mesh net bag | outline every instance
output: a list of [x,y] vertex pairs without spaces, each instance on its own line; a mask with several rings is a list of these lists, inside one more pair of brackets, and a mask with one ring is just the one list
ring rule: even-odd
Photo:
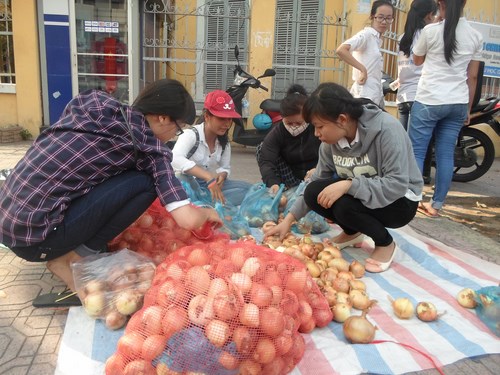
[[126,248],[135,251],[152,259],[157,265],[165,259],[167,255],[182,247],[195,244],[203,241],[223,239],[230,241],[230,235],[213,230],[208,222],[200,230],[194,231],[187,230],[178,226],[171,214],[163,207],[157,198],[150,207],[132,224],[108,244],[109,251],[114,251]]
[[316,327],[326,326],[333,318],[328,304],[302,263],[285,254],[249,242],[233,243],[216,241],[182,248],[171,254],[158,267],[151,287],[145,296],[143,308],[133,315],[117,345],[117,350],[106,362],[106,374],[170,374],[187,373],[224,374],[285,374],[290,372],[302,358],[305,350],[305,342],[300,332],[310,332]]

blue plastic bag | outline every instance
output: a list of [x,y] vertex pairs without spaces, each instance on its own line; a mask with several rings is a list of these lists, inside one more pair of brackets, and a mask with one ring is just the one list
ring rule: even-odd
[[261,227],[267,221],[272,221],[277,222],[279,215],[279,204],[284,188],[283,183],[276,194],[271,193],[269,188],[266,187],[264,183],[253,184],[244,198],[240,206],[239,215],[247,221],[250,227]]
[[488,286],[477,290],[475,298],[477,303],[476,312],[481,321],[495,334],[500,337],[500,286]]
[[215,210],[216,210],[224,225],[218,230],[222,232],[229,234],[232,240],[236,240],[244,236],[251,234],[251,229],[248,224],[246,220],[240,215],[238,207],[227,204],[223,205],[219,202],[216,202],[215,206]]
[[193,176],[182,175],[178,177],[183,187],[192,203],[198,206],[209,206],[213,207],[212,197],[210,192],[207,187],[202,187],[196,180]]
[[[330,226],[324,217],[313,211],[309,211],[304,217],[299,220],[292,226],[292,230],[297,233],[304,234],[309,233],[314,234],[318,234],[323,233],[329,230]],[[307,185],[307,182],[303,181],[296,187],[292,194],[288,197],[288,201],[285,210],[285,215],[287,214],[299,196],[303,195],[305,189]]]

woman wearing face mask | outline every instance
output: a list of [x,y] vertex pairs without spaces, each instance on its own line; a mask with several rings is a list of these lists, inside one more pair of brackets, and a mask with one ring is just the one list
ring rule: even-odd
[[224,91],[216,90],[211,92],[206,96],[203,110],[204,122],[183,133],[178,139],[173,149],[173,159],[172,166],[184,175],[193,176],[201,187],[207,187],[211,194],[213,201],[219,201],[224,204],[228,201],[232,205],[239,206],[251,186],[249,182],[228,179],[230,172],[231,149],[228,138],[228,131],[232,125],[233,119],[242,117],[235,110],[233,99]]
[[257,159],[263,182],[274,192],[278,191],[280,184],[284,184],[287,189],[299,184],[306,176],[308,171],[316,166],[318,159],[319,139],[314,136],[314,128],[305,121],[301,113],[303,105],[307,99],[307,92],[303,86],[295,84],[289,88],[286,96],[281,103],[280,110],[282,118],[282,122],[273,128],[267,135],[262,143],[257,149]]
[[352,78],[354,82],[351,88],[351,94],[357,98],[367,98],[371,100],[382,108],[384,107],[384,102],[382,84],[383,59],[380,51],[380,47],[382,43],[381,37],[390,27],[394,19],[394,7],[391,1],[385,0],[377,0],[373,2],[370,14],[371,24],[341,44],[336,51],[339,57],[348,64],[353,67]]

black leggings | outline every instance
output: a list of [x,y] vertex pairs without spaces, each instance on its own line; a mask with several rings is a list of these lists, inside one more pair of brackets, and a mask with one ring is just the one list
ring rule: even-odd
[[304,193],[304,199],[308,207],[322,216],[331,220],[340,226],[346,234],[351,235],[360,232],[372,238],[376,246],[388,246],[393,242],[393,238],[389,233],[386,228],[397,228],[402,227],[410,222],[416,214],[418,203],[403,197],[385,207],[374,209],[370,209],[363,205],[361,201],[351,196],[346,194],[339,198],[330,208],[326,209],[318,204],[317,199],[320,192],[326,187],[332,183],[331,181],[320,180],[309,183]]

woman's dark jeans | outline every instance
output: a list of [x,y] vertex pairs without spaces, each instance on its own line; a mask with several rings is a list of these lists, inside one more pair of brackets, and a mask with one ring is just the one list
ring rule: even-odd
[[157,195],[152,177],[143,172],[135,171],[126,171],[103,182],[95,187],[86,194],[72,201],[64,214],[64,219],[47,237],[43,242],[27,247],[15,247],[11,249],[18,256],[29,261],[46,261],[54,259],[78,248],[83,251],[77,253],[83,256],[106,251],[108,242],[118,235],[137,219],[152,203],[156,199]]
[[372,238],[376,246],[389,246],[394,240],[386,228],[397,228],[402,227],[410,222],[414,217],[416,213],[418,202],[412,201],[404,197],[399,199],[385,207],[374,209],[367,208],[357,199],[350,195],[345,194],[336,201],[330,208],[326,209],[318,204],[317,199],[320,192],[326,187],[332,183],[331,181],[319,180],[309,183],[304,193],[304,198],[308,207],[322,216],[331,220],[340,226],[346,234],[351,235],[360,232]]

